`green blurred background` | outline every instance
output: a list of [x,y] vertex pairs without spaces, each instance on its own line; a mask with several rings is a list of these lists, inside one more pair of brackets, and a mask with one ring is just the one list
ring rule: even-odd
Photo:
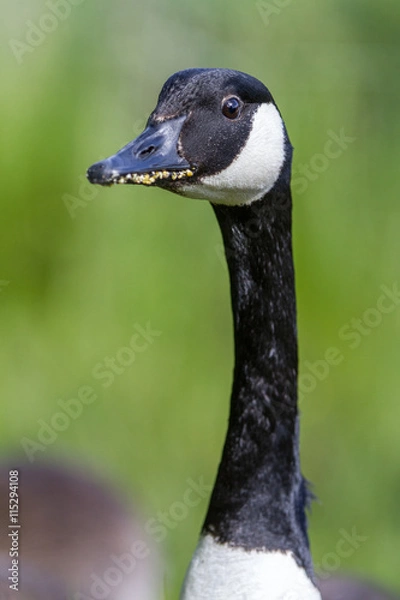
[[[139,133],[168,75],[191,66],[224,66],[248,72],[268,84],[283,114],[295,149],[294,242],[297,279],[301,370],[304,392],[302,396],[302,465],[318,497],[309,520],[312,549],[317,568],[335,570],[335,548],[344,530],[368,537],[349,557],[339,559],[340,570],[367,575],[400,591],[399,353],[400,305],[386,315],[372,311],[382,293],[380,286],[400,283],[400,210],[398,198],[400,67],[400,5],[398,1],[346,0],[268,2],[156,0],[141,3],[71,0],[66,18],[56,20],[54,30],[32,38],[32,25],[52,29],[51,11],[45,2],[21,0],[2,6],[2,193],[0,288],[1,342],[1,454],[21,450],[21,437],[36,439],[39,419],[47,421],[59,410],[57,400],[75,397],[81,385],[92,385],[99,397],[37,457],[69,456],[102,470],[131,496],[139,495],[150,516],[182,499],[188,477],[213,482],[225,433],[232,367],[232,336],[227,271],[221,256],[220,235],[210,206],[144,187],[96,188],[85,184],[84,174],[88,165],[114,152]],[[205,500],[170,531],[162,550],[169,556],[168,593],[175,599],[206,510]],[[163,333],[106,389],[92,375],[93,366],[127,345],[136,325],[148,323]],[[309,374],[331,345],[339,349],[344,359],[313,385]],[[356,317],[369,321],[355,349],[338,333]],[[352,138],[335,158],[322,157],[332,132]],[[299,176],[305,164],[310,169],[300,185]]]

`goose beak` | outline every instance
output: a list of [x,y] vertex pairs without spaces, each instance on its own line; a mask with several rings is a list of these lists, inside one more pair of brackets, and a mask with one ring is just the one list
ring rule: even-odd
[[115,154],[103,160],[92,165],[87,172],[87,177],[91,183],[103,185],[122,184],[140,184],[151,185],[162,180],[169,180],[173,181],[192,176],[194,168],[183,158],[178,154],[178,143],[183,123],[186,117],[168,119],[160,123],[152,123],[134,140],[128,144]]

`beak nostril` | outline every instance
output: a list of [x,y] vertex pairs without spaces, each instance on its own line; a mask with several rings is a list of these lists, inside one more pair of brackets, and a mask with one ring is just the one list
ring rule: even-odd
[[147,147],[139,152],[138,155],[141,158],[146,158],[152,154],[153,154],[156,149],[157,148],[153,145],[151,145]]

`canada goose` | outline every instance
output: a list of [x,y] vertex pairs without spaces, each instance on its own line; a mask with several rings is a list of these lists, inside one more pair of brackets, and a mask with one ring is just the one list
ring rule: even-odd
[[299,422],[297,406],[297,343],[294,277],[291,241],[291,197],[290,184],[292,149],[284,123],[270,92],[260,81],[244,73],[225,69],[189,69],[172,75],[163,86],[155,110],[151,113],[144,132],[114,155],[91,166],[87,174],[90,182],[103,185],[120,184],[154,185],[187,197],[210,200],[222,233],[230,277],[235,347],[235,363],[228,430],[216,481],[200,539],[183,584],[181,600],[316,600],[321,598],[314,578],[307,533],[306,508],[311,496],[300,470],[299,449]]
[[[0,542],[0,600],[11,600],[17,597],[23,600],[92,600],[103,598],[109,600],[159,600],[161,591],[160,575],[161,571],[157,556],[155,541],[145,533],[141,518],[132,512],[120,494],[111,484],[87,470],[60,463],[23,463],[9,460],[0,466],[0,529],[3,533],[15,531],[10,526],[9,503],[9,473],[18,470],[19,529],[13,553],[18,552],[17,558],[10,556],[11,537],[2,534]],[[12,588],[13,583],[17,585],[18,591]],[[19,560],[12,566],[12,560]]]

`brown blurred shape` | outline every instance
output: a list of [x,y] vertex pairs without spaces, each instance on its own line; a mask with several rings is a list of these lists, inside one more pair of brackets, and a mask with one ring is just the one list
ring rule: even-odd
[[[59,463],[35,464],[7,463],[0,466],[0,600],[16,599],[25,600],[101,600],[153,600],[159,597],[158,573],[161,569],[156,557],[155,542],[142,530],[141,521],[112,486],[85,470]],[[19,470],[19,489],[19,593],[9,589],[10,547],[8,501],[8,488],[9,470]]]
[[369,582],[364,581],[349,577],[342,577],[332,577],[324,581],[320,581],[318,586],[321,592],[323,600],[399,600],[398,596],[396,596]]

